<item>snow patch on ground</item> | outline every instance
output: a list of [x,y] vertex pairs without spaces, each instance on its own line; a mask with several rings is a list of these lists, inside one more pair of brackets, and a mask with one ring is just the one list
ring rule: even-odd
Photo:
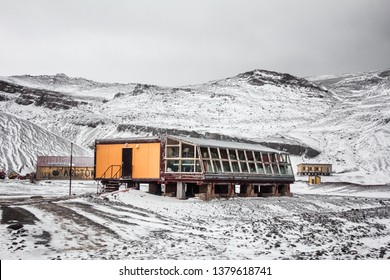
[[[67,197],[68,181],[40,182],[37,186],[23,181],[0,181],[0,198],[2,223],[0,229],[3,238],[0,243],[0,259],[7,259],[385,259],[390,258],[390,190],[383,186],[373,186],[369,189],[357,185],[331,186],[326,184],[312,187],[301,181],[292,185],[293,197],[245,198],[217,199],[205,202],[197,199],[179,200],[174,198],[151,195],[142,191],[128,189],[98,197],[93,196],[96,186],[93,182],[79,182],[74,185],[75,196]],[[15,230],[7,227],[21,223],[21,228]],[[9,220],[10,212],[15,220]],[[33,199],[33,194],[42,196]]]

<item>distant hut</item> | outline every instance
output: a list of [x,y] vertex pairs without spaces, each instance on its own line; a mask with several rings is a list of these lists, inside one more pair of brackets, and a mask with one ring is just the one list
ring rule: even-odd
[[321,182],[321,177],[316,175],[311,175],[313,176],[309,176],[309,184],[312,185],[320,184]]
[[[47,179],[54,180],[62,180],[69,179],[70,175],[70,156],[38,156],[37,162],[36,177],[37,180]],[[94,157],[72,157],[72,179],[79,180],[92,180],[94,177]]]

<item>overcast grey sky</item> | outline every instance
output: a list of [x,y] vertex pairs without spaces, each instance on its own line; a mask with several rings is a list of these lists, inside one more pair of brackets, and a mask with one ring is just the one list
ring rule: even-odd
[[390,0],[185,0],[68,0],[64,1],[44,0],[0,0],[0,76],[24,74],[30,75],[64,73],[70,76],[82,77],[104,82],[137,82],[173,86],[201,83],[231,76],[254,69],[264,69],[290,73],[301,77],[315,75],[380,70],[390,68]]

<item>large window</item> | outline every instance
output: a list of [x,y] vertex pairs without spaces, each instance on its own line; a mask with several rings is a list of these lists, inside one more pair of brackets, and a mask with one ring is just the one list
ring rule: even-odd
[[167,164],[166,169],[167,172],[180,172],[179,165],[180,167],[180,161],[178,160],[167,160]]
[[242,173],[259,174],[275,176],[282,175],[292,175],[292,169],[287,154],[282,154],[247,150],[219,148],[213,147],[200,147],[205,172],[212,173]]
[[280,176],[293,175],[291,163],[287,154],[282,154],[275,152],[265,152],[240,149],[216,147],[198,146],[171,139],[167,141],[166,150],[166,172],[195,173],[205,172],[208,173],[238,173],[259,174],[267,176]]
[[252,173],[257,173],[257,170],[255,161],[254,152],[252,151],[246,151],[246,156],[248,164],[249,172]]
[[184,158],[195,158],[195,146],[190,145],[182,143],[181,146],[181,157]]
[[173,172],[190,173],[201,172],[201,168],[199,158],[198,158],[196,146],[185,143],[168,138],[166,148],[166,157],[165,155],[166,163],[166,172]]
[[227,173],[231,173],[232,171],[232,169],[231,164],[229,159],[228,150],[224,148],[219,148],[220,156],[222,164],[223,172]]

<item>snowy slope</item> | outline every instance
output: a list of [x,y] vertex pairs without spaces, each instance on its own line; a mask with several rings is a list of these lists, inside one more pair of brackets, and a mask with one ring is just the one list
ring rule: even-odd
[[[141,84],[114,84],[100,83],[80,78],[70,78],[62,74],[51,76],[20,76],[0,78],[4,85],[0,90],[0,111],[9,112],[32,122],[85,147],[92,147],[95,138],[141,136],[168,132],[205,134],[210,133],[264,142],[280,142],[302,146],[310,146],[321,153],[318,157],[311,159],[304,155],[293,158],[295,164],[303,161],[328,162],[333,163],[337,173],[336,180],[367,184],[379,184],[390,183],[390,164],[386,156],[389,152],[389,96],[390,80],[388,71],[311,78],[307,80],[280,73],[262,70],[254,70],[229,78],[198,85],[172,88]],[[68,106],[69,102],[75,106]]]
[[[39,155],[70,155],[70,143],[69,141],[46,130],[28,121],[19,118],[13,115],[5,113],[0,111],[0,168],[9,171],[15,171],[23,173],[34,171],[37,157]],[[92,153],[87,149],[74,145],[74,155],[83,156],[91,156]]]
[[[102,111],[107,115],[113,115],[112,108],[116,110],[116,115],[121,117],[121,122],[127,124],[147,125],[151,126],[175,128],[200,132],[210,132],[251,139],[263,139],[268,136],[302,124],[314,116],[319,116],[327,111],[333,98],[330,93],[322,89],[313,87],[309,84],[299,84],[299,80],[294,77],[284,80],[281,74],[272,72],[256,70],[227,79],[200,85],[182,88],[164,88],[153,86],[138,86],[132,93],[115,98],[102,106]],[[316,110],[304,110],[312,102],[316,104]],[[324,105],[318,109],[320,103]]]
[[324,152],[318,157],[323,161],[333,161],[336,165],[336,172],[349,173],[348,180],[352,182],[362,183],[390,183],[390,161],[388,157],[390,150],[390,70],[375,72],[351,74],[339,76],[329,76],[309,79],[332,89],[341,102],[335,103],[330,115],[326,118],[318,120],[304,129],[298,129],[289,133],[302,141],[313,141],[312,145],[321,146]]

